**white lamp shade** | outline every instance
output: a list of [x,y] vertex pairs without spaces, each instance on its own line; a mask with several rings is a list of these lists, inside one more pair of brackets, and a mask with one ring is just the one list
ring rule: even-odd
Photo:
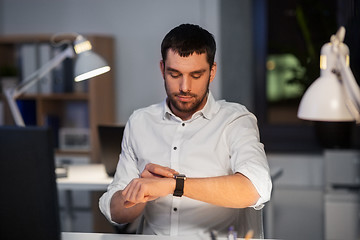
[[298,117],[301,119],[315,121],[343,122],[355,121],[354,117],[350,113],[346,105],[346,98],[343,86],[341,84],[334,74],[329,73],[327,74],[322,74],[322,76],[315,81],[313,83],[308,89],[303,96],[299,106],[298,113]]
[[109,71],[111,69],[110,68],[107,64],[104,59],[92,51],[90,50],[80,53],[77,57],[77,59],[75,65],[75,81],[80,81],[88,79],[104,73]]

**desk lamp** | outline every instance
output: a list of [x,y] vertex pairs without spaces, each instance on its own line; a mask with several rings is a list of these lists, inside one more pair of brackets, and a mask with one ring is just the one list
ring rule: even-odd
[[298,111],[298,117],[301,119],[315,121],[338,122],[353,122],[360,123],[360,89],[349,66],[349,50],[346,44],[343,43],[345,35],[345,27],[340,27],[336,34],[331,36],[329,43],[324,44],[321,50],[320,63],[320,77],[313,82],[302,97]]
[[[339,122],[342,126],[355,123],[359,124],[360,104],[360,90],[350,69],[349,64],[349,49],[343,42],[345,34],[345,29],[341,26],[336,35],[332,35],[330,39],[330,43],[324,44],[321,50],[320,63],[320,77],[313,82],[305,93],[300,103],[298,113],[299,118],[306,120],[318,121],[317,123],[327,122],[331,124]],[[341,151],[336,150],[325,152],[324,159],[324,183],[325,187],[324,196],[324,233],[327,239],[354,239],[359,237],[358,233],[359,219],[355,209],[358,208],[358,194],[354,189],[359,189],[358,154],[351,152],[344,153]],[[344,132],[351,133],[348,129],[341,128],[333,140],[326,139],[322,139],[329,142],[339,140]],[[341,222],[345,224],[341,224],[336,220],[345,216],[349,218]],[[350,206],[349,210],[345,213],[344,209]],[[322,132],[324,137],[328,132]],[[354,215],[347,214],[354,211]],[[349,139],[341,139],[346,141]]]
[[91,43],[81,35],[76,35],[74,43],[67,43],[68,45],[65,49],[37,70],[24,79],[19,85],[13,88],[5,89],[5,93],[12,115],[17,126],[25,126],[23,119],[15,100],[25,92],[32,86],[39,81],[49,72],[61,63],[67,58],[72,58],[76,57],[75,68],[75,76],[74,80],[76,82],[88,79],[107,72],[111,69],[110,68],[102,57],[93,52]]

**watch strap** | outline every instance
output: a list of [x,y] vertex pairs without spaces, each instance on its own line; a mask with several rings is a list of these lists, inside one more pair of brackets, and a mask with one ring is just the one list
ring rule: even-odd
[[175,175],[174,177],[176,181],[176,186],[174,191],[173,196],[180,197],[183,195],[184,186],[184,182],[186,178],[187,177],[183,174],[178,174],[180,175]]

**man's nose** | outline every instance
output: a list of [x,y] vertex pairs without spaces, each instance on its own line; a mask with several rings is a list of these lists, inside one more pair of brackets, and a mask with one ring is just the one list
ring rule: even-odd
[[186,76],[183,76],[183,78],[181,80],[179,88],[180,88],[179,90],[183,92],[190,92],[191,90],[191,81],[190,77]]

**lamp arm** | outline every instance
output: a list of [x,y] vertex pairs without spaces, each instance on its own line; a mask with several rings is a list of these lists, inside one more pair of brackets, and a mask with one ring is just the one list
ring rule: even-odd
[[42,66],[37,70],[27,77],[14,89],[13,94],[13,98],[17,98],[37,82],[42,79],[45,75],[61,63],[64,59],[68,57],[70,58],[74,57],[75,54],[72,46],[70,44],[68,47],[48,62]]
[[5,89],[4,92],[6,98],[11,112],[16,125],[19,126],[25,126],[25,124],[20,112],[20,111],[15,100],[15,98],[13,98],[13,95],[14,89],[8,88],[10,89]]
[[350,68],[346,65],[345,58],[339,55],[337,63],[340,73],[342,82],[345,89],[346,94],[350,101],[351,102],[348,107],[354,116],[358,124],[359,122],[360,124],[360,89]]
[[52,59],[37,70],[29,76],[20,84],[14,88],[5,89],[4,91],[8,104],[16,125],[19,126],[25,126],[25,124],[17,104],[15,100],[18,97],[38,81],[41,79],[49,72],[61,63],[64,59],[68,57],[72,58],[75,54],[73,49],[70,44],[66,49],[57,55]]

